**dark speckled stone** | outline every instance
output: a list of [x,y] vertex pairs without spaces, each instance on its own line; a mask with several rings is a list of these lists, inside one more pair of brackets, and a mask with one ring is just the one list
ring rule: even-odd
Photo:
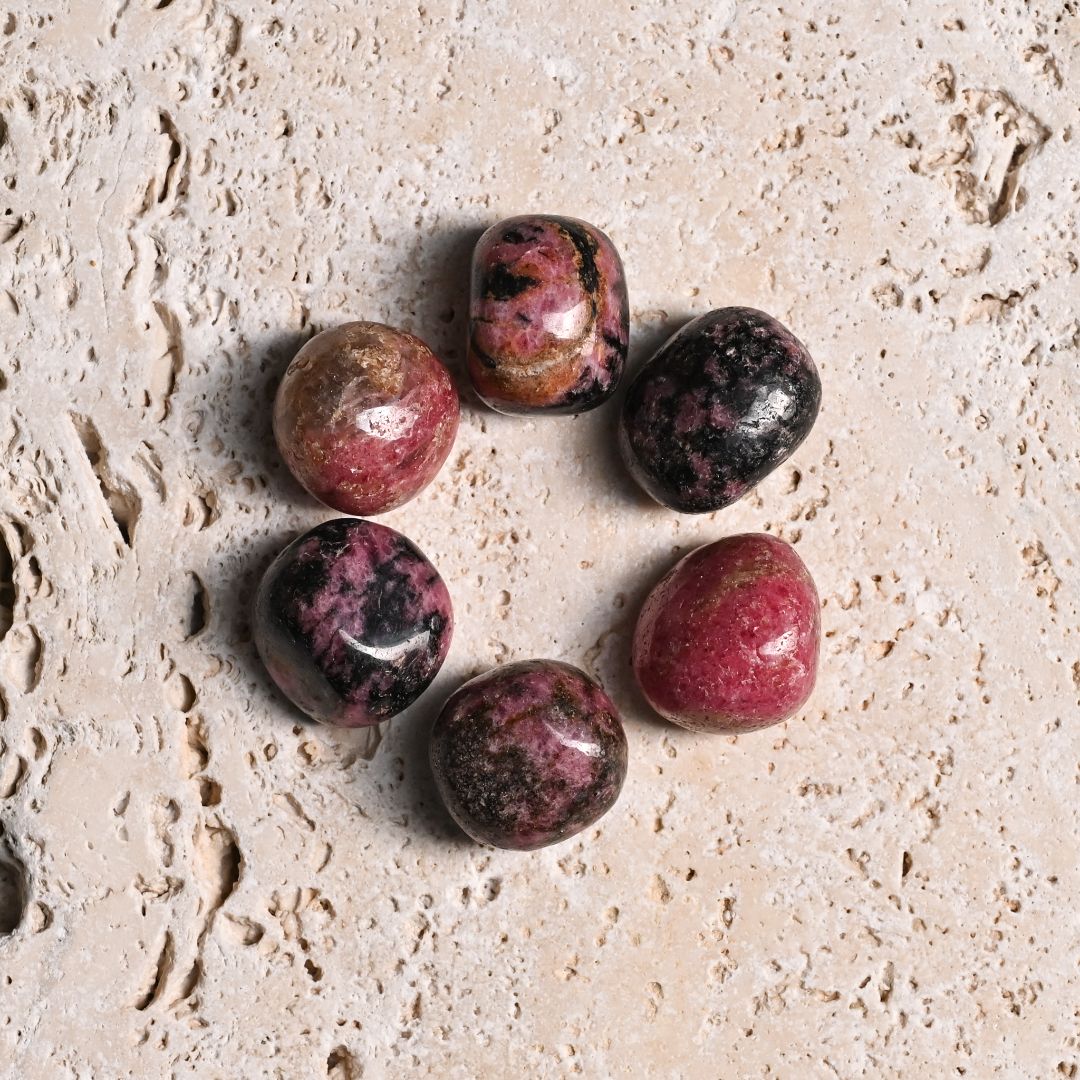
[[690,322],[666,342],[635,378],[625,399],[620,428],[620,443],[625,461],[637,481],[657,501],[680,512],[701,513],[718,510],[738,500],[791,455],[810,432],[819,410],[821,390],[817,369],[805,346],[774,318],[756,309],[736,307],[714,310]]
[[599,685],[578,669],[556,661],[534,660],[499,667],[466,683],[448,701],[431,731],[430,759],[438,790],[455,821],[475,840],[501,848],[529,850],[560,842],[592,824],[612,807],[620,792],[627,770],[627,743],[617,710]]
[[263,662],[279,687],[299,708],[320,722],[347,727],[369,726],[386,720],[405,709],[426,689],[442,665],[450,645],[453,621],[449,592],[434,567],[409,539],[388,527],[358,519],[336,519],[317,526],[287,546],[266,571],[257,592],[254,616],[254,639]]

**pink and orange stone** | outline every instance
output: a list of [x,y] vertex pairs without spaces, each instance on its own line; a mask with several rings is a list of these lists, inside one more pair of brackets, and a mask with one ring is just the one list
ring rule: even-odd
[[459,398],[448,370],[424,343],[413,335],[378,323],[351,322],[315,335],[297,354],[284,375],[275,400],[273,423],[277,444],[292,474],[313,496],[331,508],[347,514],[365,516],[386,512],[407,502],[431,482],[448,456],[459,426]]
[[753,731],[787,720],[807,702],[815,683],[820,645],[820,602],[815,585],[803,561],[788,543],[766,534],[741,534],[722,539],[688,554],[653,588],[640,613],[633,640],[633,667],[644,696],[658,713],[677,724],[695,731],[737,733]]
[[629,338],[628,298],[622,262],[611,240],[595,226],[573,218],[545,215],[529,215],[506,219],[487,230],[477,243],[473,256],[468,359],[468,371],[476,392],[492,409],[509,414],[572,414],[588,411],[602,404],[615,390],[624,370]]

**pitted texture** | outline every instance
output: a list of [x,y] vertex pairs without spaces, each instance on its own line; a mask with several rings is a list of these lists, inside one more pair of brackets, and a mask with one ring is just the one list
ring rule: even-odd
[[[0,17],[0,1072],[17,1080],[190,1076],[244,1080],[529,1077],[784,1078],[1067,1077],[1080,1066],[1077,870],[1080,659],[1076,529],[1080,94],[1074,4],[916,0],[902,4],[623,3],[305,0],[4,0]],[[251,643],[250,606],[263,569],[295,537],[328,518],[281,464],[270,425],[274,392],[288,363],[312,333],[361,318],[414,332],[453,368],[463,395],[461,431],[444,469],[413,501],[380,519],[417,542],[454,594],[455,643],[429,691],[385,727],[350,730],[311,725],[276,692]],[[811,701],[789,722],[748,736],[696,735],[655,719],[633,684],[631,632],[648,589],[685,553],[725,535],[755,530],[785,538],[812,570],[823,600],[821,673]],[[619,396],[644,360],[693,316],[733,304],[768,310],[811,348],[825,388],[819,420],[796,454],[723,512],[688,517],[659,508],[628,478],[615,450]],[[427,764],[427,726],[449,694],[478,671],[533,656],[560,656],[600,679],[625,720],[630,768],[617,807],[576,838],[534,853],[492,851],[464,841],[440,807]],[[624,385],[603,409],[571,419],[505,418],[478,405],[464,376],[470,256],[482,232],[508,216],[550,211],[597,223],[619,244],[635,309]]]

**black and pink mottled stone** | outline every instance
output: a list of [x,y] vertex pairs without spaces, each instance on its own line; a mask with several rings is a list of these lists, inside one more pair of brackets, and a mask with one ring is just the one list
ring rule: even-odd
[[347,727],[370,726],[390,718],[410,705],[428,686],[441,667],[450,646],[454,620],[448,589],[432,564],[409,539],[388,527],[358,519],[334,519],[311,529],[285,548],[266,571],[256,595],[253,633],[260,656],[276,684],[301,710],[320,722]]
[[450,452],[459,424],[459,397],[448,370],[419,338],[391,327],[371,322],[351,322],[318,334],[304,345],[287,369],[275,398],[273,425],[278,446],[293,475],[315,497],[338,512],[362,516],[384,513],[410,500],[434,478]]
[[614,392],[624,370],[629,338],[629,310],[624,272],[619,254],[604,232],[580,220],[560,216],[529,215],[506,219],[487,230],[478,242],[473,255],[468,358],[468,371],[478,395],[496,411],[513,414],[569,414],[585,412],[600,405]]
[[738,500],[792,454],[810,432],[819,411],[821,388],[817,369],[805,346],[774,318],[753,308],[733,307],[712,311],[688,323],[664,344],[633,380],[624,403],[620,427],[622,455],[636,481],[657,501],[680,512],[701,513],[718,510]]
[[431,731],[430,759],[438,790],[453,818],[474,840],[500,848],[530,850],[558,843],[594,823],[614,805],[627,771],[627,742],[617,710],[600,686],[578,669],[558,661],[534,660],[499,667],[469,681],[450,697]]
[[643,606],[635,630],[632,659],[635,674],[647,700],[661,715],[679,725],[698,731],[740,733],[772,725],[790,717],[806,703],[815,684],[820,643],[820,603],[816,587],[803,561],[789,544],[766,534],[741,534],[722,539],[688,554],[655,586]]

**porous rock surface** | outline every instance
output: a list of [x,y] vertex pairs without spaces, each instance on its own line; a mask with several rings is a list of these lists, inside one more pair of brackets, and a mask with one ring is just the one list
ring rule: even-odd
[[[609,4],[395,3],[342,0],[2,0],[0,31],[0,1073],[6,1077],[749,1077],[1074,1076],[1080,1067],[1078,894],[1080,638],[1077,631],[1080,37],[1076,4],[917,0],[909,5]],[[248,605],[258,575],[285,541],[329,515],[292,481],[273,451],[269,408],[283,366],[314,330],[357,318],[391,322],[419,335],[462,373],[470,246],[493,221],[521,212],[566,213],[598,224],[622,252],[633,302],[631,371],[689,316],[737,303],[770,311],[808,344],[825,387],[820,420],[797,454],[743,501],[715,515],[685,519],[648,503],[620,468],[614,437],[618,403],[577,419],[512,420],[466,401],[459,441],[440,477],[417,500],[384,518],[432,556],[453,593],[459,632],[433,690],[379,734],[311,727],[272,688],[251,647]],[[736,739],[693,735],[652,719],[629,679],[629,639],[643,593],[683,552],[726,533],[768,530],[796,544],[824,599],[822,676],[807,709],[780,728]],[[600,676],[627,720],[631,770],[619,805],[572,842],[533,854],[493,852],[464,841],[433,798],[423,728],[455,685],[497,662],[547,654]]]

